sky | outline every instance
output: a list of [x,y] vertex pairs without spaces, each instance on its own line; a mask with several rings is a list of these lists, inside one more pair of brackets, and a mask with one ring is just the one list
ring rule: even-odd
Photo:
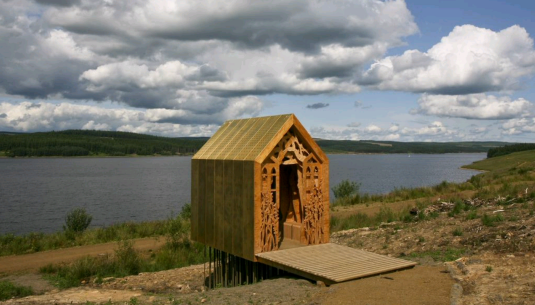
[[240,0],[0,0],[0,131],[32,132],[73,129],[118,130],[172,137],[211,136],[225,120],[291,113],[296,115],[313,137],[327,139],[413,141],[484,141],[535,142],[535,1],[455,0],[448,1],[422,0],[328,0],[256,1]]

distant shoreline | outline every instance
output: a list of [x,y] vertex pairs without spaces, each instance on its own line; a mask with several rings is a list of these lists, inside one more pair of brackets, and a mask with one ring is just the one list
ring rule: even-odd
[[8,156],[0,156],[0,159],[39,159],[60,158],[67,158],[71,159],[71,158],[75,159],[80,158],[139,158],[162,157],[190,157],[194,154],[185,154],[183,155],[127,155],[121,156],[103,155],[81,156],[16,156],[12,157]]
[[[126,155],[122,156],[102,155],[80,156],[16,156],[12,157],[3,155],[0,155],[0,159],[37,159],[60,158],[100,158],[139,158],[162,157],[191,157],[195,154],[184,154],[182,155]],[[410,155],[407,153],[385,153],[387,152],[379,153],[350,152],[326,152],[327,155]],[[428,153],[411,153],[410,156],[417,155],[434,155],[457,154],[487,154],[484,152],[463,152],[451,153],[453,152],[441,153],[432,152]],[[465,169],[470,169],[468,168],[462,168]]]

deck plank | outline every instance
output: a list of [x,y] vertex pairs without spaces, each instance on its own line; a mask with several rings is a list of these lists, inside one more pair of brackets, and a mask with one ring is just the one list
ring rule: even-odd
[[315,245],[256,254],[258,260],[263,263],[288,271],[297,273],[302,276],[315,280],[322,280],[332,283],[336,283],[369,276],[413,267],[417,263],[400,259],[394,258],[348,247],[330,243],[325,244]]

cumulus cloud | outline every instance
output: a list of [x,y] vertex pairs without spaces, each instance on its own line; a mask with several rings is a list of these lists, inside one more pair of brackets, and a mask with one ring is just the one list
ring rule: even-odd
[[378,133],[382,132],[382,128],[380,128],[380,127],[376,125],[371,124],[367,126],[364,130],[368,133]]
[[310,104],[306,106],[306,108],[311,109],[319,109],[324,108],[329,106],[329,104],[327,103],[313,103],[315,104]]
[[473,140],[457,128],[451,128],[439,120],[420,127],[401,126],[400,124],[391,124],[389,128],[373,124],[368,125],[363,128],[359,128],[361,124],[349,124],[345,126],[335,126],[331,125],[325,126],[317,126],[310,129],[312,136],[317,138],[343,140],[364,140],[387,141],[428,141],[441,142],[458,140],[462,139],[467,140]]
[[422,114],[446,117],[454,117],[470,119],[497,120],[510,119],[517,117],[529,115],[533,108],[533,104],[522,98],[514,100],[506,96],[498,96],[483,94],[461,95],[432,95],[424,94],[418,101],[419,107],[413,112]]
[[472,134],[483,134],[488,132],[489,130],[489,128],[485,126],[482,126],[472,125],[472,129],[471,127],[470,132]]
[[355,141],[360,139],[359,131],[354,128],[350,128],[339,126],[317,126],[310,128],[311,135],[315,138],[325,139],[340,140],[353,140]]
[[417,50],[410,50],[399,56],[390,56],[376,62],[359,78],[359,83],[379,90],[393,90],[453,95],[479,93],[493,91],[517,89],[522,78],[535,73],[535,51],[533,47],[533,40],[524,28],[515,25],[498,32],[470,25],[456,26],[451,33],[426,52],[421,52]]
[[355,128],[361,126],[361,123],[357,122],[352,122],[348,124],[347,127],[353,127]]
[[79,6],[59,7],[48,10],[45,15],[48,22],[76,33],[96,33],[104,35],[156,37],[167,40],[187,41],[214,40],[228,42],[243,48],[262,48],[276,44],[293,51],[309,53],[318,52],[321,47],[335,43],[347,47],[353,47],[373,45],[378,39],[393,44],[400,44],[400,37],[416,33],[417,27],[404,1],[390,1],[386,2],[374,0],[358,1],[307,1],[303,0],[289,1],[278,0],[269,2],[240,0],[223,2],[210,0],[204,1],[181,1],[163,0],[141,1],[86,1],[82,0]]
[[172,136],[209,136],[217,129],[217,125],[210,123],[215,121],[219,124],[226,120],[242,117],[249,112],[251,104],[259,104],[256,97],[232,99],[230,106],[223,112],[212,114],[195,114],[186,110],[156,109],[139,110],[135,109],[110,109],[98,106],[67,103],[54,104],[47,102],[27,102],[15,103],[1,102],[0,107],[0,129],[18,131],[38,131],[72,129],[91,129],[129,131],[163,135]]
[[45,5],[57,6],[64,7],[73,6],[71,5],[79,4],[80,2],[80,0],[34,0],[38,3]]
[[388,129],[389,132],[396,132],[400,129],[399,124],[392,124]]
[[512,119],[502,124],[501,128],[502,134],[507,135],[516,135],[526,133],[535,133],[535,118],[531,117],[532,118],[518,118]]
[[239,0],[235,1],[117,0],[74,0],[0,1],[0,93],[32,99],[49,99],[78,101],[117,102],[137,108],[181,110],[192,115],[192,123],[219,123],[218,113],[234,113],[238,98],[241,110],[253,115],[262,101],[250,97],[269,94],[305,95],[355,93],[362,89],[354,81],[354,75],[366,64],[383,56],[388,49],[402,44],[404,38],[419,31],[404,0],[386,1],[373,0],[353,1],[274,1],[268,2]]

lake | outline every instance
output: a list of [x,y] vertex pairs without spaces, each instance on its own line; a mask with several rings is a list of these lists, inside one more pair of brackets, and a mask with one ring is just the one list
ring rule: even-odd
[[[0,159],[0,234],[10,233],[21,234],[32,232],[53,232],[62,230],[65,215],[74,208],[83,207],[93,216],[92,227],[107,226],[117,222],[155,220],[164,219],[179,212],[183,204],[190,201],[190,167],[191,157],[141,157],[139,158],[58,158]],[[385,193],[400,187],[413,187],[434,185],[443,181],[458,182],[465,181],[479,172],[470,170],[463,170],[458,167],[486,158],[486,154],[418,154],[409,156],[401,154],[383,155],[329,155],[330,165],[330,181],[331,187],[346,179],[361,183],[361,192],[370,193]]]

